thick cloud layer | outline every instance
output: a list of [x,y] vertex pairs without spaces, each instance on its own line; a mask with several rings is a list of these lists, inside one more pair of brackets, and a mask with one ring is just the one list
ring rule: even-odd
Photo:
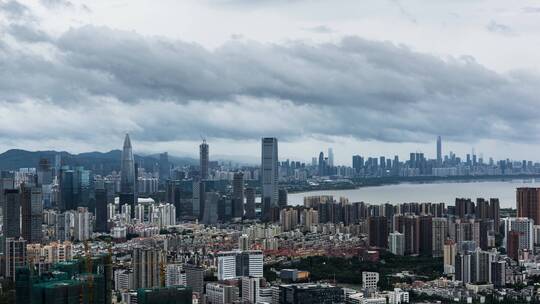
[[[0,30],[4,39],[0,46],[0,102],[3,109],[0,119],[0,136],[25,139],[58,137],[88,140],[128,131],[144,141],[152,142],[196,139],[201,134],[214,138],[253,139],[269,135],[287,139],[336,136],[388,142],[425,142],[439,135],[457,141],[482,140],[527,141],[539,135],[537,88],[540,84],[539,76],[518,72],[500,74],[486,68],[470,57],[455,57],[443,58],[413,51],[406,46],[354,37],[346,37],[335,43],[311,43],[296,41],[272,44],[240,39],[234,39],[212,51],[194,43],[157,37],[143,36],[134,32],[115,30],[107,27],[81,26],[55,36],[42,31],[36,22],[18,22],[19,18],[8,18]],[[15,1],[2,3],[3,16],[23,16],[29,10]],[[53,7],[66,1],[44,1]],[[498,25],[493,31],[502,31]]]

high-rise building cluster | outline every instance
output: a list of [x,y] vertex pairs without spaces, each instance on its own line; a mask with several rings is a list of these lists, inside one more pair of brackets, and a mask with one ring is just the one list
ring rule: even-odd
[[439,141],[437,148],[437,155],[435,159],[428,159],[424,153],[418,152],[410,153],[409,158],[403,161],[397,155],[390,158],[384,156],[376,157],[365,157],[358,155],[352,156],[352,170],[347,167],[337,167],[334,174],[345,177],[367,178],[374,177],[395,177],[408,178],[422,176],[442,177],[459,176],[474,176],[478,177],[485,176],[524,175],[532,175],[540,173],[540,164],[525,160],[521,161],[511,161],[510,159],[500,160],[496,162],[491,158],[487,161],[475,154],[467,154],[465,159],[460,158],[451,152],[443,158],[441,154]]
[[[362,178],[393,176],[427,176],[447,170],[469,170],[467,174],[481,174],[500,166],[477,157],[474,153],[463,162],[453,154],[443,155],[441,137],[437,139],[436,159],[429,159],[422,153],[415,151],[405,163],[398,159],[353,157],[353,167],[336,165],[333,147],[319,154],[309,165],[298,161],[279,161],[277,137],[262,137],[260,165],[242,165],[212,160],[210,143],[205,140],[198,146],[199,162],[179,163],[165,152],[148,159],[134,154],[131,138],[127,134],[114,165],[102,163],[81,164],[60,153],[41,156],[36,168],[22,168],[0,172],[0,203],[1,217],[0,270],[1,282],[0,297],[11,303],[47,303],[53,299],[62,303],[333,303],[407,303],[420,289],[467,297],[475,290],[489,287],[496,290],[531,279],[540,267],[537,258],[540,247],[540,192],[539,188],[525,187],[516,189],[516,210],[501,209],[498,198],[456,198],[453,204],[446,202],[401,202],[373,204],[325,195],[306,196],[302,206],[289,205],[289,193],[328,183],[352,184]],[[322,256],[358,261],[367,265],[357,276],[359,288],[351,289],[329,284],[330,278],[320,281],[307,270],[292,268],[304,258]],[[408,278],[391,286],[387,284],[390,275],[376,270],[388,261],[400,259],[404,261],[431,261],[439,265],[432,271],[444,277],[444,282],[407,285],[404,280],[416,276],[407,271],[391,274],[393,278]],[[535,166],[525,162],[523,168],[535,172]],[[512,169],[511,174],[523,174],[523,170]]]

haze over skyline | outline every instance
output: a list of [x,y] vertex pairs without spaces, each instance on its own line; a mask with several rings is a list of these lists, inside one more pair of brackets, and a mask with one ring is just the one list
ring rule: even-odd
[[540,6],[534,1],[522,1],[520,6],[506,1],[354,1],[350,0],[326,1],[312,0],[244,1],[240,0],[164,1],[162,6],[151,5],[152,1],[78,1],[56,0],[26,1],[0,0],[0,66],[0,149],[64,150],[72,152],[117,150],[125,132],[131,133],[135,154],[168,151],[173,155],[196,156],[201,135],[207,138],[213,155],[235,155],[260,156],[260,138],[266,136],[280,138],[280,159],[308,159],[333,146],[337,164],[350,164],[352,154],[406,156],[409,152],[421,151],[434,158],[436,135],[443,137],[443,155],[451,151],[463,155],[473,148],[486,157],[540,160],[540,131],[537,89],[540,84],[540,55],[530,46],[540,44],[539,26]]

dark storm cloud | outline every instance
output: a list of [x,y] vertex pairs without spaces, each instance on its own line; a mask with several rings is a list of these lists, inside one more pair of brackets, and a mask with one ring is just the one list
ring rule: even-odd
[[505,79],[476,63],[454,59],[447,61],[431,56],[413,52],[405,47],[382,42],[374,42],[355,37],[344,38],[339,44],[326,44],[316,45],[294,42],[284,45],[258,43],[250,41],[231,41],[212,53],[197,45],[178,41],[174,42],[142,37],[134,33],[115,31],[106,28],[84,27],[68,32],[59,39],[57,46],[61,53],[62,65],[95,75],[85,88],[93,94],[110,95],[127,102],[153,98],[185,102],[191,100],[227,100],[237,95],[288,100],[298,103],[321,104],[327,106],[353,106],[368,105],[375,108],[387,109],[387,105],[398,106],[440,96],[466,96],[479,87],[483,89],[496,86]]
[[[116,130],[134,130],[139,138],[150,141],[161,141],[196,138],[202,133],[209,137],[251,139],[270,134],[281,137],[332,136],[350,136],[361,139],[398,142],[431,140],[436,134],[452,140],[502,139],[513,141],[530,140],[530,134],[539,134],[536,89],[540,83],[536,75],[520,73],[500,74],[486,68],[469,57],[443,59],[411,50],[405,46],[348,36],[337,43],[305,43],[297,41],[279,44],[265,44],[243,40],[232,40],[219,48],[211,51],[196,44],[142,36],[133,32],[118,31],[103,27],[86,26],[69,30],[57,39],[47,40],[52,53],[20,52],[9,47],[0,50],[0,101],[17,104],[25,100],[33,100],[50,106],[59,118],[69,114],[69,110],[83,117],[75,122],[77,129],[88,118],[88,137],[92,136],[94,121],[101,121],[100,128]],[[11,28],[10,33],[22,43],[42,40],[39,35]]]

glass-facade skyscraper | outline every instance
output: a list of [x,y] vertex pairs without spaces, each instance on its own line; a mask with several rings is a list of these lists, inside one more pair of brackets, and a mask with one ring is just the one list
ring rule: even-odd
[[262,175],[261,179],[262,185],[262,192],[263,214],[266,215],[270,208],[277,206],[278,200],[278,143],[277,138],[272,138],[262,138],[262,159],[261,170]]
[[131,216],[134,217],[134,212],[136,200],[135,181],[136,178],[135,173],[135,169],[134,158],[130,139],[129,134],[126,134],[124,142],[121,160],[120,192],[120,205],[128,204],[131,205]]

